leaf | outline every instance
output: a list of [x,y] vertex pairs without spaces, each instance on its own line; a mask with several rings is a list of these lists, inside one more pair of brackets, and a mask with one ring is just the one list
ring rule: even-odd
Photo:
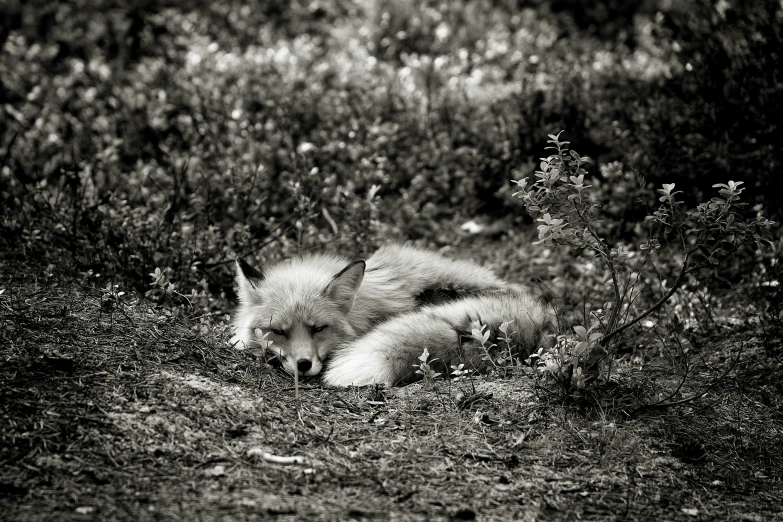
[[574,354],[578,356],[584,354],[590,345],[585,341],[581,341],[575,346],[574,350]]
[[221,465],[217,465],[212,468],[205,471],[205,475],[216,477],[226,475],[225,466]]

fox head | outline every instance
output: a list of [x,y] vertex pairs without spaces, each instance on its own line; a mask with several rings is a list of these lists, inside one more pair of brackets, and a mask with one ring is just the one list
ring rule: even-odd
[[296,372],[301,376],[313,376],[321,373],[324,358],[340,343],[355,337],[355,332],[347,319],[364,276],[365,262],[361,260],[349,263],[346,259],[323,255],[292,259],[278,264],[262,272],[253,268],[242,260],[237,260],[236,277],[240,304],[236,316],[237,337],[251,348],[262,348],[278,356],[285,370],[292,375]]

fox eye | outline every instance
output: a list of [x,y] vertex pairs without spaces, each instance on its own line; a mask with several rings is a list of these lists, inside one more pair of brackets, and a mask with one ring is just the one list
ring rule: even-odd
[[270,329],[273,334],[279,336],[285,336],[286,334],[286,332],[282,330],[274,329]]
[[327,325],[324,325],[320,326],[315,326],[312,328],[312,332],[315,333],[316,333],[320,332],[324,330],[329,326]]

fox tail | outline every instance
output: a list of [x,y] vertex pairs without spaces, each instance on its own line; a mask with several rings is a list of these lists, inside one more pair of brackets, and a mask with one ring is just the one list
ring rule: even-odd
[[[496,343],[501,349],[507,345],[500,337],[507,338],[515,356],[525,356],[534,351],[541,340],[554,326],[554,314],[551,307],[528,293],[514,291],[467,298],[445,304],[424,307],[419,310],[399,315],[377,326],[364,336],[341,347],[336,350],[322,378],[324,384],[337,387],[382,384],[390,386],[409,383],[421,377],[415,372],[425,348],[429,354],[428,363],[433,370],[448,374],[452,365],[465,364],[465,368],[477,368],[486,363],[483,359],[497,347],[488,351],[484,348]],[[471,334],[477,322],[487,327],[482,333],[489,333],[487,340],[482,343]]]

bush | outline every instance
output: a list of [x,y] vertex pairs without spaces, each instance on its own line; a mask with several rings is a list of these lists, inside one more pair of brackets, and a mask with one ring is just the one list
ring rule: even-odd
[[654,27],[659,45],[673,71],[671,77],[659,85],[651,85],[643,91],[631,90],[624,94],[613,115],[621,124],[623,138],[628,144],[623,162],[643,173],[648,182],[657,184],[675,179],[691,203],[704,200],[715,180],[732,177],[745,179],[756,203],[765,203],[774,217],[780,217],[780,207],[773,198],[781,189],[776,174],[783,164],[783,153],[779,147],[783,134],[776,115],[783,111],[783,71],[779,57],[783,49],[783,6],[772,0],[754,0],[737,4],[701,0],[681,5],[675,4],[657,17]]
[[[568,393],[572,388],[584,389],[590,381],[607,379],[611,360],[617,349],[619,337],[647,317],[661,310],[687,281],[686,277],[720,264],[748,243],[762,244],[764,234],[773,223],[760,216],[748,221],[742,218],[740,198],[743,183],[731,181],[714,185],[719,195],[691,209],[686,209],[674,184],[665,184],[658,190],[661,206],[644,220],[645,238],[634,247],[610,244],[601,232],[600,217],[586,169],[591,160],[568,148],[569,142],[561,141],[558,135],[549,135],[551,155],[543,159],[532,183],[526,177],[517,181],[519,191],[514,195],[522,199],[527,209],[538,220],[538,242],[550,245],[567,245],[580,250],[591,250],[604,266],[610,278],[609,295],[598,295],[590,306],[589,323],[573,326],[574,333],[558,336],[553,348],[534,355],[541,370],[553,376]],[[678,259],[673,265],[665,260]],[[676,320],[676,327],[681,328],[680,321]]]
[[[654,1],[637,8],[624,2],[584,3],[460,1],[454,4],[385,0],[371,6],[344,0],[276,4],[115,2],[74,0],[18,3],[0,27],[1,144],[4,158],[0,174],[0,242],[20,258],[53,260],[81,272],[120,278],[146,293],[158,268],[183,296],[198,292],[205,308],[227,309],[232,287],[231,260],[236,256],[252,256],[259,265],[303,250],[326,247],[364,255],[386,240],[415,239],[425,245],[467,248],[478,239],[458,230],[468,220],[488,224],[486,248],[472,247],[471,257],[485,258],[512,280],[539,276],[554,288],[597,288],[596,261],[575,247],[564,253],[527,247],[527,234],[511,226],[533,222],[509,197],[515,169],[528,170],[551,128],[567,128],[576,148],[593,158],[592,194],[601,220],[595,227],[610,242],[634,243],[659,185],[673,180],[692,204],[704,201],[718,171],[727,173],[721,180],[742,178],[769,193],[778,151],[762,139],[776,136],[775,111],[779,85],[769,58],[775,49],[777,7],[757,0],[748,12],[724,11],[763,37],[739,46],[730,43],[731,27],[712,6],[665,11],[656,18]],[[746,134],[760,145],[755,149],[727,121],[738,116],[739,99],[749,109],[741,121],[760,123]],[[706,96],[721,80],[739,95],[732,101]],[[731,56],[731,76],[721,79],[715,62],[722,52]],[[607,19],[634,21],[611,28],[601,29]],[[711,70],[706,76],[686,71],[685,64]],[[711,103],[709,111],[699,111],[701,98]]]

